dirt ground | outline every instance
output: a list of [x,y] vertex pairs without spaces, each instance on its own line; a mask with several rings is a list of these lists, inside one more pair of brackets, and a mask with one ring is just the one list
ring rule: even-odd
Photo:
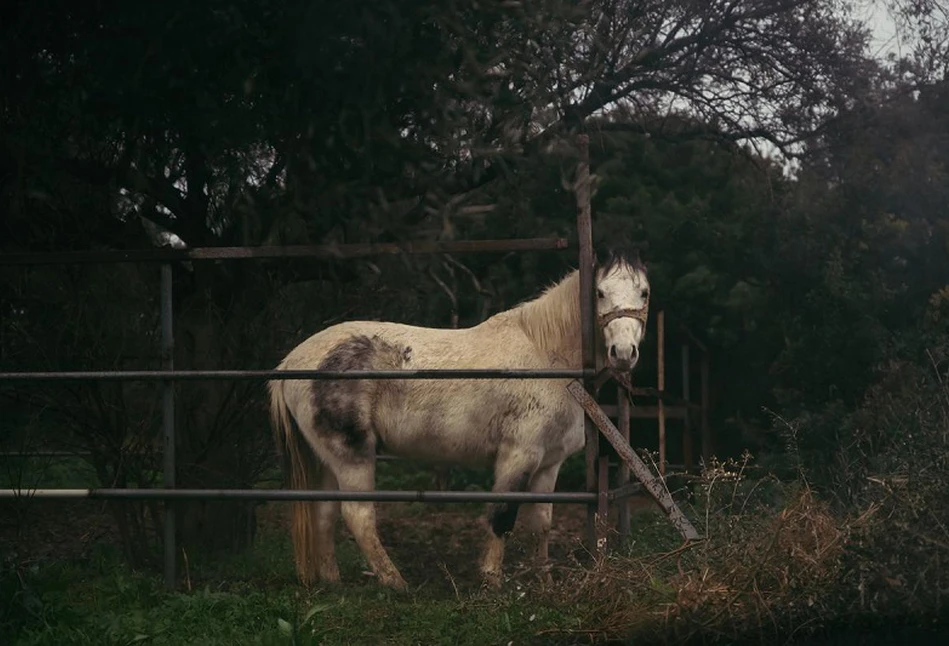
[[103,502],[83,500],[78,501],[2,500],[0,504],[0,555],[23,562],[74,558],[86,555],[95,544],[118,543],[118,531]]
[[[482,518],[483,504],[470,506],[410,503],[378,503],[380,535],[391,556],[411,585],[467,588],[479,581],[477,565],[486,528]],[[0,555],[19,563],[88,557],[94,548],[109,544],[118,544],[118,532],[104,502],[98,501],[0,501]],[[584,505],[554,505],[554,521],[550,538],[550,555],[554,567],[572,565],[586,560],[586,551],[582,543],[585,531],[586,509]],[[258,507],[258,537],[274,536],[288,531],[290,504],[271,502]],[[511,537],[505,561],[505,573],[514,575],[529,563],[530,542],[518,526]],[[631,499],[631,512],[654,508],[654,503],[644,496]],[[337,541],[352,540],[341,521]],[[615,505],[612,523],[615,528]]]

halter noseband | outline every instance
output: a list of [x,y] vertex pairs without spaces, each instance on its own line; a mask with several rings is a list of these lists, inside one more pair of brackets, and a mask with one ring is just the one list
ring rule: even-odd
[[622,318],[632,318],[641,321],[645,328],[648,316],[648,304],[643,307],[638,309],[628,308],[617,309],[598,316],[599,327],[603,328],[615,319]]
[[[636,309],[630,308],[623,308],[614,310],[606,313],[598,317],[598,322],[601,329],[614,320],[620,318],[632,318],[641,321],[645,331],[648,314],[648,303],[641,308]],[[616,372],[611,368],[605,366],[594,379],[594,388],[597,393],[610,378],[616,379],[627,391],[627,398],[632,390],[632,385],[628,374]]]

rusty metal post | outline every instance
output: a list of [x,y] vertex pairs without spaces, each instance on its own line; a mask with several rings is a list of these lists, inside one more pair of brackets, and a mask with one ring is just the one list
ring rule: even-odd
[[597,495],[596,524],[596,542],[598,554],[604,554],[608,546],[609,510],[609,494],[610,490],[609,475],[609,456],[603,450],[606,446],[599,446],[599,455],[597,465]]
[[710,366],[710,361],[708,351],[703,353],[701,364],[701,436],[703,460],[706,466],[710,464],[713,451],[711,432],[709,424],[709,418],[710,396],[709,392]]
[[[593,251],[590,183],[589,136],[582,134],[577,136],[578,162],[574,189],[577,207],[577,228],[579,252],[579,283],[581,330],[581,346],[582,368],[595,370],[594,298],[595,260]],[[590,492],[598,492],[599,480],[597,472],[599,452],[599,435],[596,427],[585,415],[585,446],[586,490]],[[599,503],[588,506],[586,529],[588,548],[592,553],[606,547],[598,540],[597,520]],[[593,385],[591,379],[584,379],[584,387],[591,393]]]
[[[618,430],[625,441],[629,443],[631,438],[630,429],[630,395],[623,386],[618,386]],[[630,533],[630,505],[627,497],[619,501],[618,518],[618,531],[621,543],[626,543]],[[617,488],[622,487],[630,483],[630,467],[626,462],[621,460],[618,467]]]
[[685,411],[683,425],[683,453],[685,469],[686,473],[691,473],[694,467],[693,454],[693,444],[691,414],[690,361],[690,349],[688,343],[683,343],[681,347],[682,377],[682,396],[685,401]]
[[[163,486],[167,489],[174,489],[176,482],[176,462],[174,382],[170,379],[163,382],[162,415],[163,441]],[[172,266],[165,262],[161,267],[160,302],[162,368],[169,371],[174,369],[174,353],[172,287]],[[169,499],[164,506],[163,538],[164,560],[164,582],[166,589],[173,590],[176,586],[176,555],[177,557],[175,505]]]
[[666,428],[665,393],[665,354],[664,350],[665,342],[665,311],[659,311],[657,317],[657,365],[658,411],[659,475],[665,477],[666,467]]
[[626,462],[639,480],[660,506],[680,532],[685,540],[695,540],[701,538],[696,529],[677,505],[669,492],[664,479],[660,476],[654,476],[642,460],[622,438],[619,431],[593,398],[578,381],[573,381],[567,387],[568,392],[575,398],[602,433],[607,441],[614,447],[620,459]]

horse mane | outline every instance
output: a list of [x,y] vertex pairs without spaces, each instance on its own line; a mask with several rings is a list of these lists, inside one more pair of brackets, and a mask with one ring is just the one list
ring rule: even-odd
[[641,259],[639,249],[634,247],[620,247],[609,249],[607,257],[604,262],[598,262],[598,269],[605,275],[609,274],[617,267],[625,266],[634,271],[646,272],[647,268],[645,264]]
[[[575,269],[534,299],[524,302],[510,310],[516,322],[540,349],[560,357],[570,365],[580,365],[580,335],[581,321],[579,303],[579,272]],[[625,267],[632,271],[646,272],[647,268],[636,248],[611,248],[604,262],[597,262],[597,273],[608,274],[618,267]]]
[[547,352],[559,355],[571,363],[579,363],[580,341],[579,272],[574,270],[557,283],[547,288],[540,296],[520,304],[511,310],[515,320],[536,345]]

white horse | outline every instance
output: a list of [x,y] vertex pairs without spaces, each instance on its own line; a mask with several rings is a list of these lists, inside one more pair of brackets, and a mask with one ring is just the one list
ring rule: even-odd
[[[374,489],[376,452],[383,448],[387,453],[444,464],[494,465],[494,491],[553,492],[562,462],[585,445],[583,410],[565,389],[568,379],[438,380],[270,380],[269,385],[274,432],[294,489],[369,491]],[[308,338],[287,355],[277,369],[368,370],[490,368],[519,369],[581,369],[581,333],[578,271],[574,271],[539,296],[466,329],[431,329],[390,322],[354,321],[334,325]],[[373,502],[292,502],[292,537],[297,571],[304,585],[319,579],[330,582],[340,579],[334,544],[335,523],[340,512],[380,584],[404,590],[406,583],[379,540]],[[645,267],[637,255],[613,252],[596,269],[597,365],[627,373],[636,365],[646,326],[650,290]],[[482,575],[491,586],[500,583],[505,535],[512,530],[519,510],[516,503],[488,505],[489,532],[481,563]],[[551,503],[527,504],[520,517],[537,539],[536,557],[546,563],[552,514]]]

